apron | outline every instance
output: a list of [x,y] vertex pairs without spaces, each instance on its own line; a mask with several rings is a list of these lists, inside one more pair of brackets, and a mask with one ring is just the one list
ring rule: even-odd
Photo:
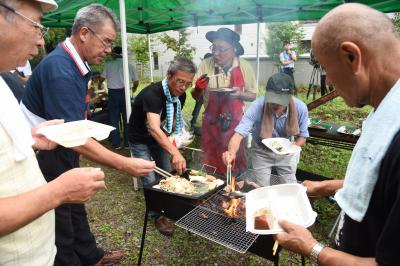
[[[234,130],[241,120],[243,116],[244,102],[239,99],[230,97],[230,93],[224,93],[213,91],[209,91],[208,104],[203,116],[201,138],[202,136],[202,148],[204,152],[203,163],[216,167],[216,173],[223,175],[226,173],[226,167],[222,160],[222,153],[228,150],[228,142],[235,132]],[[236,175],[245,171],[247,168],[244,145],[242,142],[237,153],[236,159],[232,168],[232,173]],[[244,79],[239,65],[231,70],[231,74],[230,87],[239,87],[242,92],[244,91]]]

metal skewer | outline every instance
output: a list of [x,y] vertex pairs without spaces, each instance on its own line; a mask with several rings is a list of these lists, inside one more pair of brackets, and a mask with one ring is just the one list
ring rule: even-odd
[[221,72],[220,74],[216,74],[208,76],[207,77],[209,78],[221,76],[223,75]]
[[273,251],[272,255],[275,256],[277,249],[279,245],[279,244],[277,240],[275,240],[272,250]]

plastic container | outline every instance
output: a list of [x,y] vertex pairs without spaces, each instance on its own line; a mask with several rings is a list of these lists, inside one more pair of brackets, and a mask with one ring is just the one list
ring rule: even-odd
[[[278,223],[279,219],[287,220],[293,223],[308,227],[314,223],[317,216],[317,213],[313,211],[309,200],[306,194],[306,188],[300,184],[282,184],[271,186],[258,188],[251,191],[246,194],[246,231],[247,231],[257,234],[276,234],[284,231],[282,229]],[[269,229],[260,230],[255,228],[255,218],[262,208],[268,211],[268,219]]]
[[301,149],[301,147],[290,142],[288,139],[284,138],[266,138],[268,139],[263,139],[262,142],[264,145],[270,149],[275,153],[281,155],[300,153]]
[[99,141],[104,139],[108,137],[110,132],[116,128],[89,120],[81,120],[77,121],[69,122],[57,125],[52,125],[41,128],[36,132],[45,136],[50,140],[55,142],[65,147],[69,148],[83,145],[87,142],[88,138],[92,137]]

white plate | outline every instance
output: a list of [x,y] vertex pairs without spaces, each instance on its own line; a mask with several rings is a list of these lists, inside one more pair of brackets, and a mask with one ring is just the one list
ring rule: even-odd
[[88,138],[92,137],[98,140],[102,140],[108,137],[110,132],[116,128],[89,120],[81,120],[79,121],[69,122],[57,125],[53,125],[40,128],[38,131],[38,133],[42,134],[51,140],[65,147],[69,148],[84,145],[87,141]]
[[[262,142],[265,146],[272,150],[275,153],[281,155],[292,154],[297,153],[301,151],[301,147],[290,142],[288,139],[284,138],[270,138],[266,139],[263,139]],[[278,148],[282,147],[281,148],[281,149]]]
[[352,127],[342,126],[338,128],[337,131],[339,133],[347,135],[360,136],[361,134],[361,129],[355,129]]
[[[317,213],[313,211],[306,193],[306,188],[300,184],[293,183],[295,184],[284,184],[258,188],[251,191],[246,194],[246,230],[256,234],[276,234],[284,231],[279,225],[278,222],[279,219],[287,220],[293,223],[308,227],[314,223],[317,216]],[[258,210],[266,208],[269,211],[271,224],[269,224],[270,228],[269,230],[263,230],[255,229],[254,226],[255,215]]]

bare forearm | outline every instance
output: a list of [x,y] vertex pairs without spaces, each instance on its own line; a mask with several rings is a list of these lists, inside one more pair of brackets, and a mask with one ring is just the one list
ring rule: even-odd
[[73,150],[79,153],[90,160],[116,169],[124,171],[126,162],[126,157],[113,152],[107,149],[99,143],[93,139],[89,138],[86,144],[78,147],[73,148]]
[[236,154],[240,146],[240,144],[243,138],[243,136],[238,133],[235,133],[230,140],[228,146],[228,151],[232,154]]
[[343,180],[324,180],[326,181],[321,181],[321,194],[325,195],[326,196],[330,196],[335,194],[337,190],[343,187]]
[[375,258],[370,257],[368,258],[354,256],[328,247],[323,249],[319,255],[318,261],[320,265],[325,266],[323,265],[330,266],[370,266],[377,265]]
[[301,147],[302,146],[306,143],[306,139],[307,138],[303,137],[299,136],[301,137],[297,137],[295,141],[295,144]]
[[48,211],[55,208],[62,203],[64,196],[63,192],[55,181],[49,183],[34,190],[15,196],[0,199],[0,237],[15,231],[36,219]]
[[256,96],[256,93],[250,92],[242,92],[240,98],[244,101],[251,101],[255,100]]

